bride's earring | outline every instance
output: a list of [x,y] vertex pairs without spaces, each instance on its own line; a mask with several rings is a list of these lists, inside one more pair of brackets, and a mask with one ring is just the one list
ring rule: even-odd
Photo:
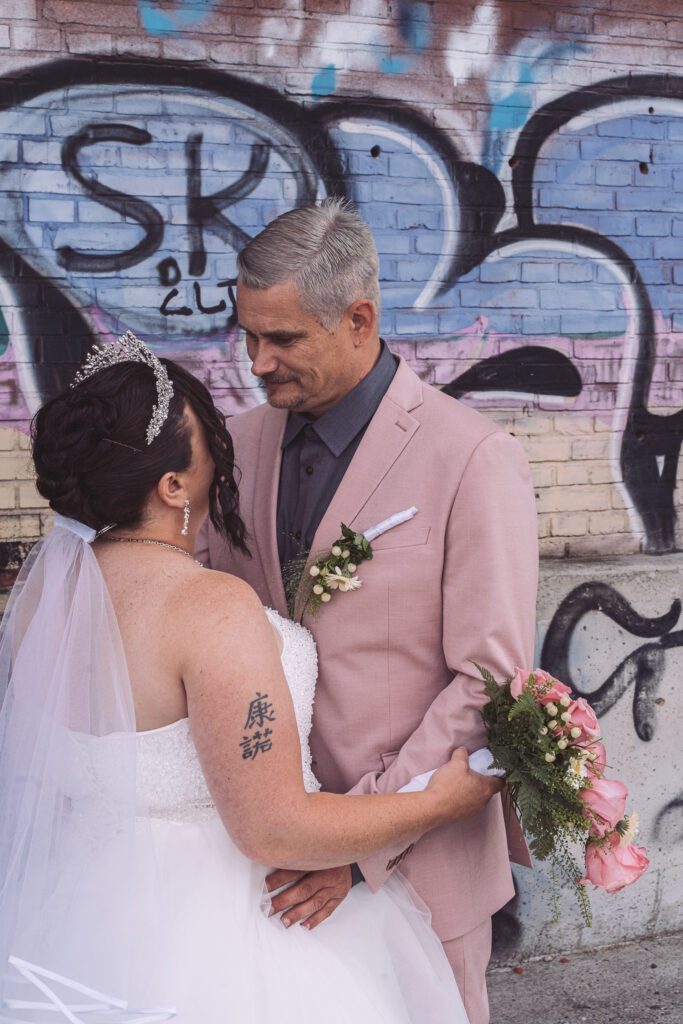
[[181,530],[181,535],[185,537],[189,535],[190,508],[190,504],[189,499],[186,498],[184,503],[183,520],[183,526]]

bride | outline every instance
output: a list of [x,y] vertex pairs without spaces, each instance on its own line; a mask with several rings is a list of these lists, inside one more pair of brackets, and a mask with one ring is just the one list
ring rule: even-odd
[[306,629],[262,608],[251,588],[236,578],[201,568],[192,555],[195,534],[206,515],[243,551],[248,543],[239,515],[230,436],[205,387],[178,365],[158,359],[131,334],[91,356],[71,388],[49,401],[34,418],[33,447],[38,489],[57,514],[53,532],[34,548],[11,595],[0,638],[0,821],[0,1017],[1,1021],[142,1022],[175,1019],[181,1024],[376,1024],[467,1024],[453,975],[425,911],[396,874],[375,894],[358,885],[331,919],[314,930],[286,927],[272,911],[264,885],[268,865],[310,870],[352,863],[398,840],[409,842],[431,828],[478,812],[501,785],[470,770],[463,750],[435,774],[424,793],[343,797],[319,792],[308,749],[316,673],[316,650]]

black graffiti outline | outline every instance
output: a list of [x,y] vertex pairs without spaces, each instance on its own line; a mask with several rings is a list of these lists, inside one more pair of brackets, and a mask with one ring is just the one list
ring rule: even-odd
[[272,147],[267,143],[256,143],[252,145],[248,169],[234,182],[211,195],[202,194],[201,148],[203,141],[203,132],[190,133],[186,141],[188,233],[191,241],[189,263],[189,276],[198,277],[204,273],[207,257],[203,235],[207,227],[237,252],[251,240],[249,235],[223,215],[223,211],[255,190],[266,175]]
[[133,266],[158,250],[163,237],[164,225],[162,216],[154,206],[138,197],[114,189],[82,173],[78,160],[81,149],[103,142],[121,142],[132,145],[145,145],[152,141],[152,136],[145,130],[127,124],[103,123],[90,123],[64,141],[62,148],[62,164],[66,174],[79,183],[86,194],[90,196],[99,204],[137,222],[143,230],[143,238],[132,248],[116,253],[85,253],[77,251],[70,246],[59,246],[56,251],[56,258],[59,265],[70,271],[105,273]]
[[[669,610],[660,616],[648,617],[640,615],[619,591],[605,582],[588,581],[574,588],[560,603],[546,632],[541,655],[541,667],[570,686],[580,696],[586,696],[599,716],[606,714],[633,686],[633,717],[635,730],[640,739],[650,742],[655,732],[656,694],[664,674],[665,651],[683,646],[683,630],[673,631],[679,621],[683,604],[678,598],[673,601]],[[575,631],[586,614],[599,611],[631,635],[657,641],[642,645],[625,657],[601,685],[589,693],[582,691],[573,678],[569,661],[569,647]]]
[[[683,794],[681,796],[671,799],[658,813],[655,819],[654,830],[654,834],[657,839],[664,839],[665,824],[667,817],[676,812],[683,816]],[[674,841],[683,842],[683,824],[681,822],[679,834],[675,837]]]

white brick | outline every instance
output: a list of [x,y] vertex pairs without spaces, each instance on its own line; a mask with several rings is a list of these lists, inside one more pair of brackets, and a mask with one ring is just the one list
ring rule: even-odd
[[21,540],[25,541],[39,538],[41,534],[41,524],[39,515],[9,515],[0,517],[0,540]]
[[540,488],[537,493],[537,507],[540,512],[597,511],[611,509],[611,488],[588,485],[576,485],[571,487],[560,487]]
[[632,554],[639,552],[640,545],[637,539],[631,534],[621,534],[614,536],[595,537],[591,535],[569,539],[565,542],[567,547],[567,557],[590,557],[594,556],[605,557]]
[[587,459],[604,459],[609,453],[609,440],[606,435],[602,435],[599,439],[587,440],[582,439],[572,443],[572,459],[580,460]]
[[36,509],[49,507],[47,500],[40,496],[33,482],[28,483],[23,483],[19,485],[19,506],[23,509]]
[[609,511],[595,512],[589,515],[588,524],[588,533],[595,535],[615,535],[623,533],[631,533],[632,529],[628,513],[624,510],[618,509],[614,509]]
[[528,458],[530,462],[564,462],[569,460],[571,455],[571,443],[567,441],[553,439],[548,441],[544,440],[528,440],[526,437],[521,439]]
[[14,509],[16,506],[16,490],[14,486],[10,484],[0,485],[0,509]]
[[551,516],[550,525],[551,534],[556,537],[561,537],[582,536],[586,533],[587,527],[587,516],[583,513],[562,513]]
[[0,429],[0,451],[11,451],[17,447],[17,431],[10,429]]
[[36,0],[8,0],[2,13],[3,20],[31,20],[36,18]]
[[61,37],[59,29],[47,29],[21,25],[12,27],[12,46],[16,50],[58,51],[62,48]]
[[564,558],[568,557],[569,551],[569,540],[562,538],[547,537],[540,540],[540,556],[543,558]]
[[0,455],[0,480],[32,479],[34,474],[33,466],[30,459],[25,452],[17,452],[15,453]]
[[578,484],[601,484],[614,482],[614,470],[610,462],[604,461],[591,462],[587,460],[568,463],[557,467],[557,483],[562,486]]
[[553,486],[557,483],[557,465],[550,463],[531,463],[530,467],[534,487],[539,488],[545,488]]
[[80,32],[73,30],[69,30],[67,34],[67,45],[69,52],[77,54],[110,54],[112,51],[112,36],[108,34],[92,32]]

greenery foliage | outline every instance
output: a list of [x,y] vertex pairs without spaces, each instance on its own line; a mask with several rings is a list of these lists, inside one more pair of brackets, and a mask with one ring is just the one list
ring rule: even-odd
[[572,778],[570,762],[575,753],[575,747],[559,750],[556,741],[547,729],[547,715],[535,698],[533,687],[526,687],[516,700],[511,694],[509,677],[501,686],[486,668],[476,665],[484,681],[489,702],[482,711],[488,735],[488,745],[493,757],[493,767],[503,770],[510,795],[535,858],[552,861],[553,892],[552,896],[553,922],[558,919],[558,887],[563,882],[573,886],[582,916],[588,927],[593,923],[587,889],[580,882],[582,874],[570,847],[577,842],[585,846],[589,833],[589,825],[576,783]]

